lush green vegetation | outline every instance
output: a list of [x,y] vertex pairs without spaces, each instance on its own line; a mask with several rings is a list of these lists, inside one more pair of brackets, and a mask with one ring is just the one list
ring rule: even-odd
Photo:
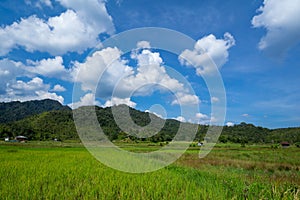
[[53,100],[47,99],[43,100],[36,100],[24,102],[14,101],[15,102],[1,103],[0,101],[0,123],[5,123],[17,121],[33,115],[39,114],[47,111],[60,110],[66,110],[70,111],[71,109],[67,106],[63,106],[58,102]]
[[[143,174],[130,174],[116,171],[103,165],[92,157],[79,143],[41,142],[30,142],[23,144],[1,142],[0,147],[0,199],[300,199],[300,149],[295,147],[284,149],[275,149],[268,146],[248,146],[244,148],[233,144],[218,145],[205,159],[198,159],[199,148],[191,148],[175,163],[165,168],[155,172]],[[122,147],[129,150],[139,150],[149,151],[159,148],[159,144],[149,143],[141,143],[132,145],[127,144]]]
[[29,138],[29,140],[53,140],[55,137],[59,140],[63,140],[78,139],[78,137],[74,123],[72,117],[72,111],[48,111],[50,112],[45,112],[41,114],[32,116],[12,123],[4,124],[0,125],[0,133],[2,133],[2,137],[8,137],[13,138],[18,135],[23,135]]
[[[18,135],[22,135],[26,136],[31,140],[52,140],[55,138],[62,141],[73,139],[78,139],[78,135],[74,123],[71,109],[66,106],[62,106],[59,102],[51,100],[44,100],[40,101],[33,101],[21,103],[20,102],[0,103],[0,139],[7,137],[13,138]],[[170,119],[164,120],[157,117],[155,115],[139,111],[132,108],[128,108],[131,117],[134,122],[142,127],[150,123],[150,116],[158,121],[165,122],[164,126],[158,133],[151,137],[145,138],[138,138],[133,135],[128,135],[118,127],[115,122],[111,107],[103,108],[95,106],[95,109],[100,126],[111,141],[137,141],[160,142],[171,141],[177,132],[180,122],[175,120]],[[271,130],[266,128],[256,126],[243,122],[232,127],[224,126],[222,134],[219,138],[219,142],[225,143],[254,144],[272,143],[277,144],[283,141],[287,141],[291,143],[300,143],[300,128],[288,128]],[[209,126],[201,125],[196,125],[198,130],[194,141],[203,141]],[[121,114],[123,105],[113,108]],[[125,126],[131,126],[125,122]]]

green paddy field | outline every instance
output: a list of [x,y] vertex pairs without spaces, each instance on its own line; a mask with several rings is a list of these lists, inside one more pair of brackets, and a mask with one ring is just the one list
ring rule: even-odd
[[[170,200],[183,199],[300,199],[300,148],[293,146],[285,149],[281,148],[273,148],[267,145],[254,145],[243,147],[237,144],[227,144],[217,145],[208,156],[202,159],[198,157],[199,147],[190,147],[182,157],[171,165],[155,172],[140,174],[130,174],[114,170],[100,163],[79,143],[41,142],[29,142],[24,144],[16,143],[8,143],[0,142],[0,199],[106,199],[166,199]],[[159,144],[148,143],[126,144],[119,143],[118,145],[127,150],[140,152],[152,151],[161,148]]]

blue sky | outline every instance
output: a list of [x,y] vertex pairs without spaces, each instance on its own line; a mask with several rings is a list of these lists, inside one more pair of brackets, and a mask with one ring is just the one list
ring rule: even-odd
[[[211,73],[211,69],[205,66],[207,54],[213,60],[222,77],[226,93],[226,117],[224,123],[230,125],[245,122],[270,128],[300,126],[300,87],[300,30],[300,0],[277,1],[273,0],[260,1],[256,0],[239,1],[235,0],[221,1],[216,0],[188,1],[164,0],[166,1],[144,0],[137,1],[129,0],[86,1],[56,0],[20,0],[16,1],[2,0],[0,4],[0,101],[28,100],[50,98],[74,107],[94,104],[105,106],[124,103],[141,110],[148,110],[164,117],[200,123],[218,122],[218,117],[211,113],[212,104],[218,105],[219,98],[210,94],[203,78]],[[196,42],[194,46],[187,48],[178,55],[152,46],[151,41],[141,40],[128,52],[122,52],[121,48],[101,46],[110,37],[128,30],[142,27],[158,27],[170,29],[185,34]],[[190,115],[183,115],[180,111],[181,106],[191,108]],[[78,95],[73,96],[73,83],[78,85]],[[200,110],[192,110],[196,105]]]

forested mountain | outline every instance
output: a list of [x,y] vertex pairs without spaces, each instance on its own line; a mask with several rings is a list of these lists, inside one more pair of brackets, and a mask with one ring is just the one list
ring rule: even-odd
[[36,100],[24,102],[14,101],[15,102],[1,103],[0,101],[0,123],[5,123],[17,121],[26,118],[26,117],[42,113],[47,111],[60,110],[71,110],[68,106],[64,106],[57,101],[46,99],[44,100]]
[[[59,102],[51,100],[44,100],[40,101],[33,101],[21,103],[20,102],[0,103],[0,117],[1,121],[0,128],[0,139],[7,137],[13,138],[18,135],[22,135],[26,136],[31,140],[51,140],[55,138],[61,140],[79,139],[73,119],[73,114],[71,109],[66,106],[62,106]],[[171,119],[164,120],[159,118],[151,113],[139,111],[124,105],[104,108],[98,107],[92,107],[95,111],[101,128],[110,140],[128,140],[135,141],[135,140],[156,142],[167,141],[171,141],[176,134],[180,125],[179,121]],[[243,122],[233,126],[224,126],[219,141],[224,143],[228,142],[241,143],[278,143],[282,141],[287,141],[291,143],[300,142],[300,128],[268,129]],[[124,108],[129,110],[129,114],[134,123],[140,126],[141,130],[134,130],[130,129],[130,125],[129,120],[122,122],[124,128],[130,130],[131,135],[129,135],[116,124],[112,110],[119,116],[124,115]],[[134,137],[135,133],[138,137],[138,131],[143,131],[148,134],[156,130],[150,129],[142,129],[151,122],[151,118],[156,124],[164,124],[158,133],[150,137],[144,138]],[[196,125],[198,130],[194,141],[201,141],[208,137],[207,132],[209,126],[203,125]],[[78,108],[83,109],[84,107]]]
[[12,122],[0,125],[0,137],[8,137],[13,138],[18,135],[22,135],[27,137],[31,140],[51,140],[55,138],[61,140],[74,139],[78,139],[75,127],[72,116],[72,111],[68,110],[55,110],[53,111],[44,112],[40,114],[31,116],[15,122]]

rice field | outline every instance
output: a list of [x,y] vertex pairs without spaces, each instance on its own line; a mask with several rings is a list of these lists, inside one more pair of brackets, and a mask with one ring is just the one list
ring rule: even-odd
[[[0,143],[0,199],[300,199],[300,148],[292,147],[285,149],[273,149],[268,146],[251,146],[243,148],[235,145],[224,146],[217,146],[206,158],[198,159],[199,148],[191,148],[178,160],[173,164],[155,172],[140,174],[130,174],[114,170],[102,164],[89,154],[87,150],[79,144],[75,143],[30,143],[24,144],[14,144]],[[124,145],[125,149],[132,150],[136,147],[140,151],[147,151],[159,148],[157,144],[134,144]]]

